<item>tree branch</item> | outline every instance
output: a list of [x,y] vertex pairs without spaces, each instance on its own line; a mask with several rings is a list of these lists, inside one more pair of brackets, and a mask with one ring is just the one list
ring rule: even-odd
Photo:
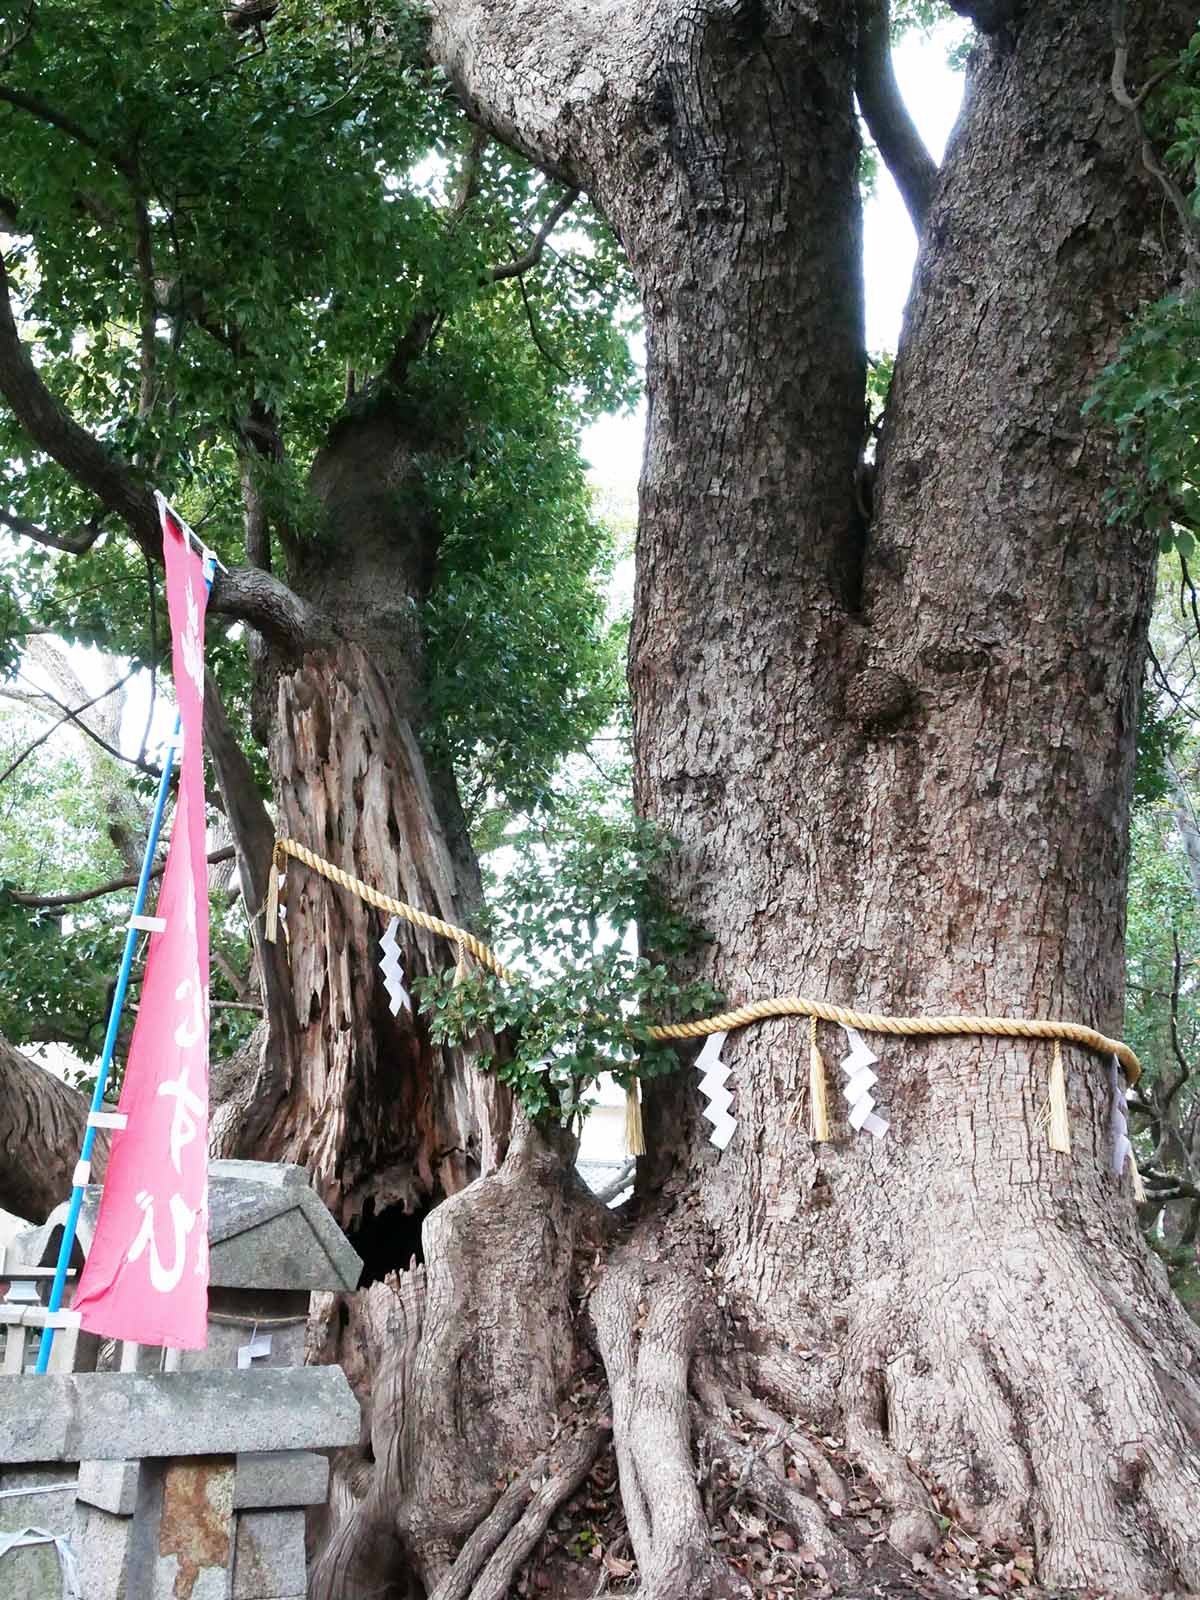
[[103,159],[124,177],[132,181],[137,173],[132,162],[120,152],[109,149],[71,116],[58,110],[40,98],[0,82],[0,103],[6,103],[18,109],[22,109],[44,123],[55,128]]
[[73,710],[68,710],[41,735],[28,746],[0,775],[1,786],[24,762],[37,749],[44,745],[65,722],[76,720],[79,714],[114,693],[132,676],[137,668],[132,668],[121,678]]
[[103,530],[102,519],[94,516],[82,532],[68,537],[54,535],[28,520],[13,513],[0,509],[0,523],[15,533],[28,538],[41,545],[73,555],[81,555],[87,552],[96,542]]
[[[264,1012],[271,1022],[263,1066],[268,1077],[257,1084],[259,1089],[273,1078],[272,1089],[288,1083],[295,1055],[295,1013],[285,944],[265,941],[262,915],[274,862],[275,828],[257,788],[252,769],[231,728],[212,674],[207,674],[205,686],[204,709],[205,740],[222,795],[226,817],[233,837],[239,878],[259,974]],[[271,1108],[277,1103],[276,1095],[267,1095],[265,1105]]]
[[470,144],[461,169],[457,195],[450,211],[451,227],[457,224],[479,191],[481,159],[491,137],[484,128],[476,127],[472,129]]
[[[0,1207],[38,1224],[70,1193],[72,1172],[85,1131],[88,1099],[0,1037]],[[98,1131],[92,1170],[99,1181],[108,1156],[109,1137],[102,1129]]]
[[1182,1048],[1179,1033],[1179,1002],[1182,972],[1182,957],[1177,929],[1172,928],[1173,948],[1173,970],[1170,1003],[1170,1036],[1172,1048],[1180,1073],[1173,1083],[1166,1089],[1160,1101],[1160,1111],[1164,1118],[1168,1116],[1172,1102],[1191,1074],[1191,1066]]
[[142,194],[134,194],[134,224],[139,292],[139,338],[140,384],[138,415],[142,420],[152,412],[155,400],[157,353],[156,342],[157,314],[151,232],[148,209]]
[[532,268],[541,259],[546,243],[558,222],[579,197],[579,189],[568,189],[552,207],[528,250],[510,262],[492,267],[487,275],[490,282],[494,283],[521,276]]
[[[67,706],[49,691],[38,686],[34,691],[37,697],[46,699],[65,715],[61,720],[72,722],[83,733],[116,760],[132,766],[146,775],[157,779],[161,777],[161,770],[139,758],[126,755],[83,721],[80,713],[86,706],[77,711]],[[0,694],[8,695],[10,691],[0,690]],[[105,698],[102,694],[98,699]]]
[[1111,89],[1115,100],[1126,111],[1138,142],[1143,166],[1159,185],[1180,221],[1190,277],[1194,278],[1200,265],[1200,219],[1196,216],[1182,190],[1165,168],[1147,131],[1141,113],[1141,107],[1150,91],[1164,74],[1159,74],[1147,82],[1136,95],[1128,89],[1128,42],[1126,28],[1126,8],[1124,0],[1112,0],[1111,23],[1114,54],[1111,76]]
[[[126,463],[76,422],[46,387],[18,333],[13,315],[4,258],[0,253],[0,392],[35,445],[59,464],[82,487],[96,496],[107,510],[120,516],[138,545],[153,558],[161,561],[161,533],[154,498]],[[332,637],[333,629],[279,579],[259,570],[238,568],[217,573],[209,611],[243,620],[294,655]],[[69,550],[70,546],[47,535],[38,541]],[[28,523],[18,530],[34,537],[41,532]]]
[[[56,910],[80,904],[137,886],[139,874],[131,874],[85,890],[51,895],[37,895],[12,890],[9,896],[14,903],[30,909],[43,909]],[[220,848],[208,854],[206,860],[209,865],[215,865],[235,858],[236,852],[232,844]],[[153,867],[149,875],[151,879],[159,877],[165,869],[164,862]]]
[[59,463],[84,488],[95,495],[107,509],[121,516],[141,546],[157,553],[162,548],[156,508],[151,492],[138,482],[125,463],[73,419],[45,385],[19,335],[13,315],[8,277],[3,256],[0,252],[0,392],[35,445]]
[[901,193],[918,235],[923,229],[939,171],[907,109],[895,77],[890,44],[890,0],[859,0],[856,70],[856,94],[870,132]]
[[27,0],[24,15],[19,23],[6,21],[0,24],[0,66],[8,60],[30,34],[32,30],[35,8],[35,0]]

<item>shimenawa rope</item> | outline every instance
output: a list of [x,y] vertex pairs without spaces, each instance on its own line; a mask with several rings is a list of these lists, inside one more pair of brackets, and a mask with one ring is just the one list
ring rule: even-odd
[[[1050,1081],[1050,1134],[1052,1149],[1070,1151],[1061,1043],[1070,1042],[1096,1053],[1118,1058],[1132,1087],[1143,1071],[1138,1057],[1128,1045],[1081,1024],[1017,1018],[964,1015],[901,1017],[860,1011],[801,996],[791,995],[755,1001],[712,1017],[682,1023],[653,1025],[645,1031],[654,1040],[697,1038],[744,1027],[750,1023],[785,1016],[810,1017],[810,1087],[813,1134],[816,1139],[829,1138],[824,1067],[816,1041],[816,1022],[821,1020],[876,1034],[907,1036],[970,1035],[1054,1040],[1055,1048]],[[289,856],[376,908],[444,937],[457,946],[460,972],[465,949],[505,982],[516,983],[520,979],[484,944],[468,931],[382,893],[290,838],[276,840],[265,912],[265,936],[272,943],[277,936],[279,872]]]

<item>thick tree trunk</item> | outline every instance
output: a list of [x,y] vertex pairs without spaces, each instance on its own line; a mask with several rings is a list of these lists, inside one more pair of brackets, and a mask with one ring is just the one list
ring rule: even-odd
[[[320,534],[287,550],[290,584],[324,622],[323,637],[299,657],[259,652],[257,697],[269,744],[278,831],[384,891],[461,926],[479,904],[480,881],[452,781],[438,774],[437,795],[417,738],[424,670],[417,614],[436,560],[438,529],[413,511],[416,492],[401,493],[414,442],[387,400],[339,424],[313,467],[311,486],[321,514]],[[473,1069],[474,1053],[433,1048],[413,1010],[392,1015],[378,964],[386,918],[293,861],[283,891],[287,957],[261,939],[270,847],[253,805],[245,806],[236,827],[247,869],[270,1032],[234,1100],[238,1114],[223,1119],[221,1142],[225,1152],[301,1163],[366,1258],[368,1281],[404,1267],[420,1251],[419,1220],[432,1206],[499,1164],[512,1114],[506,1089]],[[405,983],[454,964],[455,950],[435,935],[400,924]],[[243,759],[218,741],[218,770],[234,796],[245,793],[250,776]]]
[[[407,1592],[408,1569],[433,1582],[486,1509],[509,1453],[529,1457],[548,1440],[573,1348],[564,1312],[575,1228],[564,1197],[537,1189],[561,1187],[564,1158],[532,1132],[502,1169],[513,1121],[510,1091],[475,1065],[498,1044],[484,1032],[466,1049],[434,1048],[416,1009],[415,980],[455,964],[457,951],[442,938],[401,922],[397,936],[413,1007],[393,1015],[378,963],[386,917],[292,860],[280,899],[286,916],[278,944],[265,942],[263,908],[270,880],[272,832],[249,769],[211,696],[207,732],[238,846],[242,881],[250,905],[267,1022],[236,1061],[222,1065],[216,1143],[222,1153],[301,1163],[364,1258],[363,1289],[322,1306],[311,1330],[312,1356],[346,1365],[368,1419],[361,1449],[338,1457],[318,1583],[320,1593]],[[257,719],[268,742],[275,807],[275,830],[391,895],[461,927],[477,910],[482,886],[451,775],[430,770],[419,742],[424,674],[418,610],[434,571],[439,531],[420,511],[420,483],[408,481],[412,451],[446,442],[413,439],[411,421],[385,396],[337,426],[314,466],[310,484],[322,516],[319,536],[286,548],[289,583],[323,624],[303,654],[255,651]],[[501,1296],[522,1282],[524,1314],[504,1318],[480,1286],[487,1266]],[[454,1198],[473,1183],[472,1227],[453,1235]],[[422,1220],[435,1208],[436,1259],[422,1268]],[[479,1403],[486,1392],[501,1422]]]
[[[978,48],[968,103],[929,214],[880,460],[876,516],[866,539],[851,494],[862,410],[850,32],[842,5],[608,6],[599,32],[585,9],[440,3],[433,45],[478,115],[537,160],[591,189],[621,234],[646,297],[650,402],[632,652],[639,799],[683,844],[675,892],[716,938],[705,967],[735,999],[788,990],[903,1014],[971,1011],[1070,1018],[1119,1033],[1126,828],[1154,542],[1107,521],[1112,448],[1080,409],[1136,303],[1170,285],[1137,152],[1109,91],[1108,9],[1047,0],[979,20],[1000,30]],[[1127,1182],[1112,1177],[1106,1063],[1067,1049],[1073,1152],[1051,1153],[1038,1124],[1050,1061],[1048,1047],[967,1038],[883,1044],[880,1096],[893,1127],[881,1145],[836,1121],[831,1143],[813,1144],[804,1114],[807,1030],[773,1022],[729,1041],[739,1132],[723,1156],[705,1149],[687,1075],[648,1095],[641,1238],[660,1259],[688,1259],[711,1229],[711,1267],[752,1355],[738,1369],[762,1399],[826,1426],[840,1420],[850,1447],[895,1508],[892,1542],[913,1553],[937,1542],[935,1510],[914,1461],[968,1529],[1034,1548],[1040,1581],[1146,1595],[1200,1585],[1200,1344],[1138,1236]],[[721,1593],[731,1580],[703,1549],[686,1474],[674,1474],[671,1517],[652,1498],[645,1416],[624,1401],[634,1354],[623,1331],[627,1264],[596,1306],[598,1340],[613,1382],[615,1442],[645,1596]],[[642,1292],[673,1354],[654,1369],[674,1396],[673,1452],[691,1337],[669,1284]],[[1190,17],[1164,0],[1130,10],[1141,69],[1186,39]],[[724,1406],[719,1378],[700,1399],[709,1426]]]

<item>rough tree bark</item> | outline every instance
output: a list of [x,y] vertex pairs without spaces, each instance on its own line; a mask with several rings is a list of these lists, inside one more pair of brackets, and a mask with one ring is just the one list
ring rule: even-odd
[[[891,1012],[981,1011],[1072,1018],[1120,1031],[1122,911],[1136,704],[1154,558],[1153,541],[1107,523],[1111,442],[1079,411],[1131,308],[1171,282],[1151,193],[1109,86],[1109,12],[1061,0],[971,7],[982,30],[966,107],[930,208],[883,441],[873,524],[860,526],[851,487],[863,429],[852,29],[836,3],[546,4],[438,0],[432,44],[476,118],[596,200],[620,234],[645,297],[650,401],[631,660],[640,804],[684,842],[674,890],[716,937],[705,967],[734,997],[795,990]],[[739,1133],[722,1157],[704,1149],[686,1076],[648,1097],[639,1230],[592,1301],[599,1344],[613,1383],[615,1444],[644,1598],[732,1592],[733,1577],[708,1551],[682,1419],[695,1315],[678,1316],[680,1270],[715,1274],[750,1354],[697,1386],[702,1417],[719,1421],[733,1367],[754,1392],[810,1425],[840,1422],[852,1451],[893,1505],[892,1542],[916,1554],[939,1536],[919,1466],[981,1538],[1032,1544],[1041,1582],[1143,1596],[1200,1585],[1200,1344],[1138,1236],[1128,1186],[1111,1178],[1104,1063],[1068,1050],[1073,1153],[1051,1154],[1037,1125],[1049,1054],[1011,1041],[889,1042],[881,1051],[890,1137],[811,1143],[803,1115],[806,1030],[778,1022],[730,1040]],[[1129,32],[1142,68],[1188,36],[1187,9],[1160,0],[1131,8]],[[629,1403],[630,1367],[649,1360],[655,1408]]]
[[[481,885],[451,777],[430,772],[417,738],[422,716],[423,660],[417,616],[435,567],[439,529],[416,511],[406,469],[414,449],[430,446],[385,396],[368,411],[341,420],[316,460],[309,484],[322,512],[321,535],[305,544],[281,531],[287,582],[320,624],[300,651],[274,641],[255,652],[260,719],[270,752],[277,830],[387,891],[461,925],[478,905]],[[210,705],[209,732],[246,875],[268,1020],[265,1036],[232,1096],[237,1113],[221,1117],[220,1146],[226,1153],[303,1163],[340,1222],[365,1246],[371,1278],[405,1266],[418,1245],[417,1224],[401,1225],[497,1165],[508,1133],[511,1109],[503,1086],[473,1071],[467,1051],[435,1050],[407,1011],[392,1017],[378,968],[381,915],[294,864],[285,886],[287,953],[264,943],[261,911],[269,879],[270,827],[252,796],[250,770]],[[403,925],[398,933],[408,980],[453,963],[446,942]]]
[[[88,1099],[0,1037],[0,1207],[27,1221],[40,1224],[70,1191],[73,1170],[86,1127]],[[109,1136],[102,1131],[97,1135],[93,1169],[101,1179],[108,1154]]]

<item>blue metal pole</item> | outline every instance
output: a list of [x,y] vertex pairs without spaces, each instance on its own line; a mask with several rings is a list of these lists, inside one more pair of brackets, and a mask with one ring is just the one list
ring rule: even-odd
[[[127,933],[90,1109],[93,1113],[101,1110],[115,1049],[139,931],[131,924]],[[133,906],[132,919],[143,914],[173,769],[176,745],[172,742],[166,753]],[[47,1308],[53,1314],[61,1309],[69,1263],[74,1245],[86,1182],[86,1173],[76,1172],[85,1181],[74,1183]],[[56,1329],[47,1325],[43,1330],[35,1371],[40,1374],[47,1372]],[[80,1167],[89,1166],[97,1130],[90,1122],[85,1131],[81,1149]],[[206,587],[211,588],[213,570],[206,558],[205,567]],[[176,738],[180,730],[180,720],[177,715],[174,731]]]

